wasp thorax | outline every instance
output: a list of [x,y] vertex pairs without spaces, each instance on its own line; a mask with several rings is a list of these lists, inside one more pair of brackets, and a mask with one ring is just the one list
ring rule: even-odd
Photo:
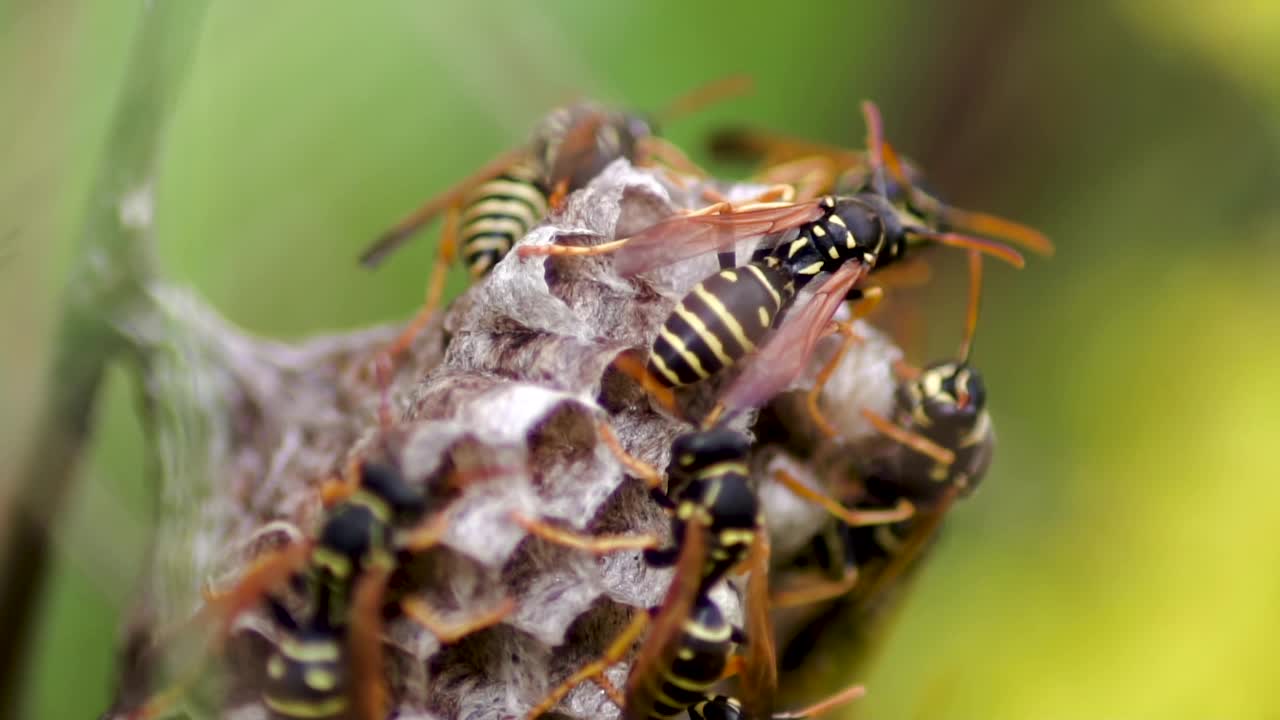
[[363,489],[385,503],[393,523],[412,523],[425,514],[427,508],[424,496],[406,484],[400,472],[392,466],[366,462],[361,468],[360,484]]
[[[832,236],[832,245],[839,255],[838,262],[852,260],[869,265],[875,265],[880,252],[884,230],[884,222],[881,210],[862,196],[842,197],[835,201],[829,215],[822,221]],[[834,261],[836,253],[829,253]]]
[[750,448],[748,440],[742,433],[725,429],[687,433],[678,437],[672,443],[672,462],[675,468],[688,472],[726,461],[742,461],[747,455]]
[[334,566],[330,569],[335,574],[344,576],[355,570],[375,551],[386,548],[390,541],[390,529],[378,513],[367,505],[353,502],[340,506],[323,525],[318,542],[319,551],[324,551],[324,558],[333,558],[325,563]]

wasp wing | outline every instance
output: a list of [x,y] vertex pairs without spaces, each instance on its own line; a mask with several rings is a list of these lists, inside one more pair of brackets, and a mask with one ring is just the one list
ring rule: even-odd
[[748,359],[742,372],[728,387],[720,401],[726,416],[746,409],[760,406],[786,388],[800,375],[809,359],[816,343],[826,332],[830,321],[848,293],[865,274],[866,266],[851,260],[830,276],[802,307],[792,309],[783,319],[781,325],[765,343],[756,355]]
[[633,236],[614,254],[615,269],[624,277],[666,266],[711,252],[720,252],[730,249],[739,242],[754,237],[778,233],[821,218],[823,211],[815,201],[778,207],[770,207],[703,215],[678,215],[665,219]]

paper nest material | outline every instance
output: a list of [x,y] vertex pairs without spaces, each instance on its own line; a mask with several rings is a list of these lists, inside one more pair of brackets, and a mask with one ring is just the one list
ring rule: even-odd
[[[388,392],[395,422],[384,428],[376,419],[381,392],[367,364],[394,334],[387,328],[291,346],[249,338],[225,327],[230,354],[248,364],[230,464],[235,469],[224,489],[240,512],[239,522],[224,525],[225,536],[204,538],[226,551],[207,581],[226,587],[253,557],[253,541],[265,545],[314,535],[323,517],[316,488],[325,476],[340,470],[351,457],[390,455],[419,487],[447,464],[464,473],[467,467],[501,467],[501,471],[468,485],[447,507],[449,526],[442,545],[416,559],[424,585],[410,589],[443,612],[466,614],[513,597],[517,607],[502,623],[447,647],[405,618],[387,624],[387,668],[398,718],[478,720],[522,717],[553,685],[596,657],[633,612],[661,602],[672,571],[648,567],[639,552],[618,552],[601,558],[532,538],[510,518],[512,511],[557,522],[578,531],[655,534],[670,543],[669,520],[607,448],[596,427],[607,420],[628,452],[662,470],[668,461],[670,441],[691,426],[656,410],[632,381],[610,368],[618,354],[627,350],[646,351],[673,306],[693,285],[718,269],[713,253],[632,278],[619,277],[610,257],[521,258],[514,251],[440,315],[417,341]],[[682,209],[704,205],[697,187],[676,188],[658,173],[617,160],[587,187],[570,196],[564,209],[532,230],[521,245],[594,244],[634,233]],[[832,422],[842,431],[842,442],[823,442],[828,453],[855,453],[872,433],[859,411],[866,406],[882,413],[890,411],[894,381],[890,366],[901,352],[864,322],[857,329],[867,340],[855,344],[835,373],[823,401]],[[776,559],[799,550],[826,520],[823,512],[768,481],[768,469],[778,462],[797,464],[781,447],[763,448],[775,459],[756,465]],[[839,339],[825,339],[797,390],[779,397],[770,411],[813,444],[821,437],[803,411],[802,394]],[[253,686],[263,671],[248,661],[236,663],[225,717],[253,718],[265,716]],[[585,682],[558,707],[564,717],[607,720],[620,715],[597,684]],[[262,655],[275,635],[260,611],[246,613],[233,640]],[[728,584],[719,591],[730,619],[741,624],[741,603]],[[702,383],[685,398],[707,406],[717,382]],[[749,197],[758,186],[719,184],[718,189],[734,198]],[[614,685],[625,688],[629,661],[618,664],[607,673]],[[270,522],[271,543],[252,533]],[[752,416],[733,422],[748,430]]]

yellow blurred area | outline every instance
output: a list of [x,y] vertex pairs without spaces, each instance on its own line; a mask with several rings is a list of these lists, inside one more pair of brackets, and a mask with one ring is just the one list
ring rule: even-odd
[[[518,141],[546,108],[580,94],[651,109],[703,81],[737,71],[754,75],[757,91],[677,123],[667,134],[703,162],[705,133],[724,123],[750,123],[855,147],[863,141],[857,101],[877,99],[893,142],[931,171],[932,183],[963,205],[998,212],[1045,229],[1060,246],[1054,259],[1032,258],[1025,272],[991,269],[977,348],[1001,442],[994,467],[978,495],[960,507],[877,662],[864,676],[869,695],[853,709],[858,717],[886,720],[948,719],[1247,720],[1280,717],[1280,694],[1272,681],[1280,662],[1280,464],[1277,460],[1280,328],[1280,5],[1272,2],[1192,3],[1122,0],[1092,6],[1008,0],[882,4],[741,2],[728,8],[674,3],[424,3],[392,0],[366,5],[286,0],[263,4],[215,2],[172,126],[157,181],[157,233],[165,267],[251,330],[286,338],[410,315],[420,300],[434,231],[371,274],[353,262],[363,244],[418,202]],[[63,277],[143,2],[0,1],[0,259],[0,505],[32,414]],[[102,711],[109,696],[117,627],[143,556],[151,506],[145,479],[146,449],[125,372],[116,372],[96,422],[100,432],[73,506],[57,521],[59,568],[46,599],[30,718],[87,717]],[[923,308],[935,354],[954,348],[963,265],[939,252],[934,287],[902,296]]]
[[[1274,447],[1278,422],[1270,400],[1280,396],[1280,380],[1270,370],[1277,339],[1258,334],[1273,307],[1242,300],[1221,279],[1204,287],[1206,294],[1176,298],[1176,291],[1204,280],[1201,274],[1188,267],[1151,291],[1151,300],[1121,310],[1117,322],[1076,340],[1095,351],[1074,372],[1103,380],[1090,394],[1118,399],[1090,420],[1072,458],[1048,458],[1044,473],[1025,466],[1014,475],[1006,462],[985,493],[998,495],[1009,485],[1056,476],[1072,492],[1058,506],[1037,511],[1050,521],[1030,537],[1003,528],[989,529],[961,552],[954,544],[941,554],[883,662],[868,681],[874,692],[866,717],[1151,718],[1270,718],[1280,707],[1273,685],[1280,602],[1280,577],[1267,571],[1280,557],[1274,534],[1279,495]],[[911,706],[895,695],[935,684],[918,716],[900,714]],[[1127,347],[1125,373],[1119,374],[1113,351]],[[1143,325],[1142,348],[1133,348],[1133,327]],[[1171,347],[1185,350],[1170,358]]]
[[1235,0],[1220,3],[1164,2],[1160,0],[1131,0],[1120,5],[1130,16],[1135,28],[1176,49],[1189,49],[1203,54],[1206,59],[1260,95],[1262,99],[1275,103],[1280,92],[1280,79],[1274,71],[1280,64],[1280,44],[1275,41],[1280,35],[1280,5],[1266,0]]

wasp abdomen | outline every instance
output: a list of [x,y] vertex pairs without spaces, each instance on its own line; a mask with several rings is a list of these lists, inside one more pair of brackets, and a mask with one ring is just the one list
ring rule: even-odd
[[300,718],[320,719],[345,717],[347,709],[347,683],[340,635],[321,626],[285,637],[266,663],[266,681],[262,699],[274,717],[291,719]]
[[649,717],[656,720],[678,716],[688,708],[704,700],[709,689],[719,681],[733,649],[732,628],[714,602],[704,595],[694,612],[685,622],[673,663],[660,676],[649,679],[647,689],[653,699]]
[[650,353],[649,368],[653,375],[668,386],[680,386],[698,382],[731,365],[756,348],[794,293],[790,274],[764,261],[720,272],[704,280],[685,296],[662,327]]
[[547,195],[536,171],[530,164],[520,164],[513,167],[505,173],[476,187],[468,196],[461,213],[460,241],[464,260],[471,275],[476,278],[483,276],[510,251],[516,242],[547,214]]

